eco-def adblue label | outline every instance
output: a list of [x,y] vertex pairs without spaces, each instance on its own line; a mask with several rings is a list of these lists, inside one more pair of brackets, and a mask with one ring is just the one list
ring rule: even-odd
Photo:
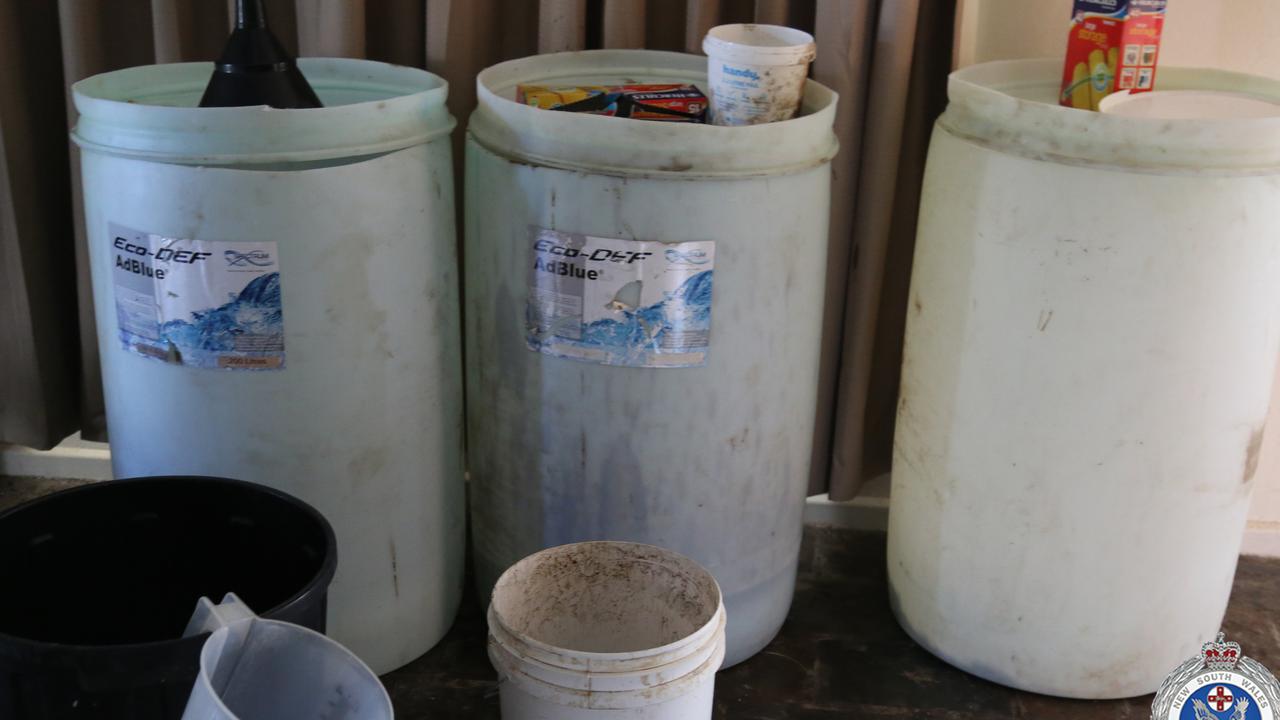
[[547,355],[602,364],[635,367],[688,367],[705,365],[710,343],[714,241],[665,242],[595,237],[534,227],[531,231],[529,289],[526,311],[527,347]]
[[119,337],[125,351],[183,366],[239,370],[279,369],[284,367],[284,336],[277,242],[216,241],[167,237],[110,223],[109,231],[112,272]]

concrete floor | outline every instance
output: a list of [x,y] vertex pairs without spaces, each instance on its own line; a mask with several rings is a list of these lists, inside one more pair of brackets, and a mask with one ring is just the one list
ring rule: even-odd
[[[1091,702],[1062,700],[1010,690],[970,676],[930,656],[906,636],[892,618],[887,601],[883,534],[813,528],[807,529],[796,596],[787,622],[778,638],[760,655],[717,676],[715,718],[819,720],[825,718],[871,718],[961,720],[1017,718],[1091,719],[1096,718],[1149,718],[1151,696],[1124,701]],[[383,677],[401,720],[499,718],[496,678],[486,656],[486,632],[482,607],[470,589],[454,628],[436,648],[411,664]],[[1240,563],[1224,630],[1243,646],[1246,654],[1280,672],[1280,559],[1244,557]],[[65,481],[0,478],[0,508],[71,484]]]
[[[787,623],[772,644],[756,657],[718,674],[714,718],[821,720],[825,718],[871,718],[956,720],[1149,718],[1151,696],[1124,701],[1072,701],[1019,692],[975,678],[940,661],[919,647],[901,630],[890,613],[884,564],[885,537],[882,533],[807,528],[796,595]],[[481,605],[468,596],[454,628],[436,648],[415,662],[383,678],[402,718],[498,718],[497,687],[485,653],[486,630]],[[1241,643],[1246,653],[1270,668],[1280,670],[1280,560],[1244,556],[1240,564],[1224,629],[1230,638]]]

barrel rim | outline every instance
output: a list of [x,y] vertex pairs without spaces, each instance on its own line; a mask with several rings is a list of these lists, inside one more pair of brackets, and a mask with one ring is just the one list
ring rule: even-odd
[[242,165],[320,161],[380,154],[422,144],[449,135],[457,123],[447,110],[448,82],[425,70],[374,61],[345,58],[302,58],[297,63],[322,98],[355,98],[351,101],[309,109],[276,109],[263,106],[220,108],[194,108],[211,71],[211,63],[195,62],[139,66],[98,74],[74,83],[70,90],[80,116],[70,136],[82,149],[114,155],[181,164]]
[[[1245,118],[1225,120],[1169,119],[1116,115],[1062,106],[1056,102],[1063,68],[1060,58],[997,60],[952,71],[948,84],[949,103],[937,126],[954,135],[1008,153],[1067,164],[1108,166],[1143,171],[1225,171],[1262,172],[1280,167],[1280,118]],[[1226,70],[1161,65],[1156,90],[1212,90],[1237,92],[1280,104],[1280,80]]]
[[578,113],[555,113],[514,102],[515,85],[566,82],[590,78],[613,81],[688,82],[706,90],[706,56],[651,50],[588,50],[539,55],[504,62],[486,68],[476,76],[477,106],[469,121],[468,134],[481,146],[498,155],[530,164],[609,175],[675,178],[724,178],[789,174],[830,162],[839,148],[833,126],[839,95],[815,80],[807,80],[802,104],[805,113],[787,121],[757,125],[729,127],[695,123],[624,121],[618,118]]
[[[307,583],[287,599],[264,611],[261,616],[266,619],[307,599],[319,591],[326,592],[337,570],[337,539],[331,524],[315,507],[297,497],[268,486],[241,480],[212,476],[174,475],[134,477],[93,482],[42,496],[0,511],[0,523],[17,514],[65,502],[68,497],[105,492],[108,488],[177,482],[235,488],[271,496],[291,506],[316,523],[323,533],[325,549],[320,567]],[[0,659],[17,657],[26,661],[37,659],[53,661],[41,663],[39,667],[53,667],[67,664],[59,661],[73,654],[87,657],[113,655],[123,652],[158,651],[170,649],[181,643],[198,640],[201,645],[211,633],[207,632],[193,636],[126,644],[88,645],[49,642],[13,635],[0,631]]]

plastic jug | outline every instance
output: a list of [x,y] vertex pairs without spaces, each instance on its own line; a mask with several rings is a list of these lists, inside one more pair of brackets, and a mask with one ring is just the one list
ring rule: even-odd
[[376,675],[356,656],[340,644],[319,633],[291,623],[260,618],[232,592],[227,594],[220,605],[202,597],[183,637],[212,631],[201,652],[200,669],[182,718],[190,720],[391,720],[394,716],[390,699]]

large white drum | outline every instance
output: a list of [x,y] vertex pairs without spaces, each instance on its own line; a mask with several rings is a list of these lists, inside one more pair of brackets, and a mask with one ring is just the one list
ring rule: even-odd
[[[1089,699],[1147,694],[1218,631],[1230,591],[1264,430],[1280,335],[1280,119],[1159,119],[1100,114],[1057,106],[1058,61],[1018,61],[972,66],[951,76],[949,105],[934,131],[924,186],[910,301],[890,508],[888,565],[894,607],[904,627],[926,648],[961,668],[1002,684],[1049,694]],[[1162,67],[1158,78],[1162,89],[1214,88],[1280,99],[1280,83],[1231,73]]]
[[475,556],[482,597],[509,565],[545,547],[587,540],[623,540],[663,546],[691,557],[711,571],[723,590],[727,617],[727,664],[741,661],[767,644],[783,622],[793,593],[813,432],[826,251],[835,95],[811,81],[801,118],[745,128],[631,120],[537,109],[512,101],[520,83],[557,86],[643,82],[706,83],[705,57],[645,51],[598,51],[540,56],[497,65],[478,76],[479,107],[470,120],[467,163],[465,278],[469,459]]
[[[95,76],[72,88],[81,117],[73,136],[82,148],[85,211],[114,470],[117,476],[198,474],[234,477],[280,488],[316,506],[331,522],[338,537],[339,567],[329,594],[329,633],[383,673],[427,651],[448,630],[460,598],[464,532],[460,339],[451,162],[445,82],[427,72],[366,61],[306,59],[299,64],[327,106],[323,109],[195,108],[212,67],[206,63],[141,67]],[[210,587],[209,594],[238,590]]]

